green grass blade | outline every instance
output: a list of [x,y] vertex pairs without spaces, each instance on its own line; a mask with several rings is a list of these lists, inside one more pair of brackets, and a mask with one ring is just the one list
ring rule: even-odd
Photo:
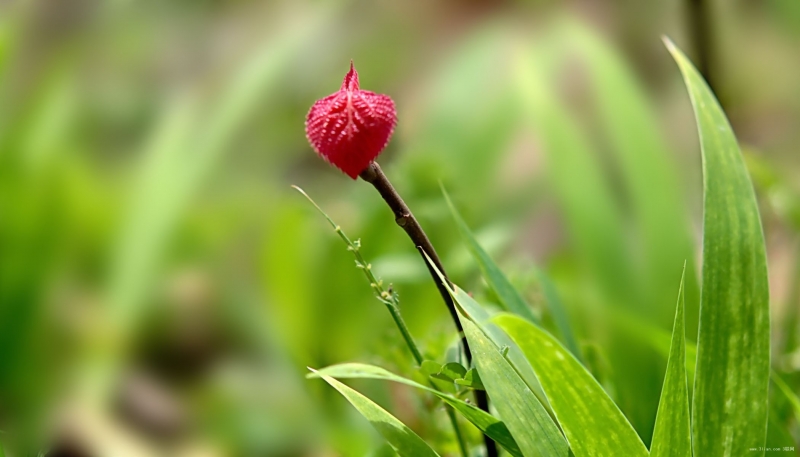
[[438,455],[427,443],[398,419],[365,396],[333,378],[323,374],[318,375],[342,394],[373,426],[402,457],[432,457]]
[[785,397],[792,407],[797,421],[800,422],[800,399],[796,393],[792,391],[791,387],[782,379],[775,373],[773,371],[771,378],[773,382],[778,388]]
[[575,456],[624,456],[628,457],[647,456],[648,451],[632,426],[596,380],[556,339],[543,330],[513,315],[501,315],[493,319],[522,349],[533,367]]
[[563,343],[578,360],[582,362],[583,358],[581,349],[573,332],[567,311],[559,296],[555,286],[549,276],[542,270],[537,268],[535,273],[540,286],[555,323],[561,335]]
[[[479,374],[493,405],[514,437],[524,456],[567,456],[568,447],[562,435],[546,410],[517,372],[501,353],[499,349],[485,333],[471,319],[460,312],[459,316]],[[464,291],[456,287],[452,297],[459,303],[471,299]],[[531,326],[536,326],[521,318],[517,318]]]
[[320,377],[323,375],[339,379],[349,379],[358,378],[384,380],[400,383],[430,392],[452,407],[484,433],[506,449],[512,455],[516,457],[522,457],[522,453],[505,425],[502,421],[472,405],[450,395],[436,390],[424,385],[394,374],[382,368],[370,365],[355,363],[347,363],[327,367],[306,376],[310,378]]
[[701,76],[686,57],[668,39],[666,44],[680,68],[695,111],[701,143],[704,184],[704,220],[702,285],[697,359],[693,401],[693,447],[696,456],[739,455],[751,448],[762,449],[748,454],[763,455],[766,436],[770,350],[769,329],[769,297],[765,245],[755,193],[733,132],[719,104]]
[[484,278],[497,296],[502,307],[506,310],[516,314],[534,323],[539,324],[539,320],[533,313],[530,307],[492,259],[480,245],[452,201],[443,186],[442,191],[462,238],[479,267]]
[[[655,314],[661,324],[666,327],[674,320],[674,278],[669,273],[685,259],[692,257],[692,243],[688,229],[689,225],[674,154],[669,149],[661,133],[655,112],[645,90],[628,63],[604,38],[592,32],[590,28],[576,21],[566,23],[562,30],[570,46],[564,55],[573,56],[576,52],[587,68],[586,72],[599,121],[608,143],[608,149],[619,168],[619,175],[636,229],[633,241],[641,254],[637,268],[648,304],[647,311]],[[699,290],[692,263],[687,265],[685,288],[687,302],[685,312],[687,330],[693,337],[696,333]]]
[[677,308],[674,322],[672,339],[665,378],[656,419],[651,448],[651,457],[671,456],[678,457],[692,457],[690,415],[686,368],[685,329],[685,294],[684,290],[685,276],[685,268],[681,278]]

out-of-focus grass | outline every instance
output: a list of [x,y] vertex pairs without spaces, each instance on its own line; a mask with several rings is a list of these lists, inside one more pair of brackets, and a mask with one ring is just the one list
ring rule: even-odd
[[[356,61],[363,88],[393,95],[401,123],[381,163],[428,231],[455,280],[490,298],[459,239],[438,187],[442,181],[478,238],[535,307],[545,310],[530,258],[547,270],[564,302],[580,343],[610,362],[606,388],[648,443],[666,361],[646,351],[632,358],[604,310],[612,306],[669,332],[680,265],[688,259],[686,301],[687,339],[694,341],[698,300],[695,272],[700,196],[692,122],[679,86],[659,73],[673,71],[668,56],[617,52],[659,46],[661,33],[684,29],[677,2],[669,14],[646,18],[655,29],[629,27],[633,19],[610,5],[602,11],[577,7],[566,14],[542,5],[469,2],[378,4],[359,2],[69,2],[11,2],[0,7],[0,431],[8,456],[64,445],[100,452],[124,447],[145,454],[168,442],[177,449],[204,449],[213,455],[305,455],[323,449],[361,455],[377,447],[368,427],[328,390],[303,380],[305,368],[355,360],[377,362],[411,378],[415,373],[384,310],[377,306],[337,241],[288,185],[301,184],[357,238],[381,275],[401,294],[405,318],[429,358],[442,361],[456,335],[417,255],[369,186],[348,180],[316,158],[303,137],[303,117],[313,101],[337,89],[351,57]],[[720,5],[719,65],[725,69],[723,99],[741,142],[753,153],[749,164],[761,199],[771,265],[774,328],[781,328],[775,366],[790,387],[797,387],[798,378],[796,292],[789,290],[797,250],[798,162],[800,103],[796,95],[798,37],[786,1],[761,5]],[[409,391],[366,384],[366,392],[429,442],[447,438],[444,413]],[[791,410],[778,399],[774,421],[790,424]],[[617,20],[602,32],[588,32],[587,22],[603,25],[602,16]],[[143,399],[166,398],[155,411],[129,406],[149,403]],[[536,83],[543,98],[532,104],[524,92]],[[551,17],[569,14],[568,27]],[[526,79],[523,62],[539,77]]]

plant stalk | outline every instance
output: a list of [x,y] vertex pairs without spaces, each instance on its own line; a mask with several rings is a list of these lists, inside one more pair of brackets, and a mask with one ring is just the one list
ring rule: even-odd
[[[388,290],[384,289],[382,280],[376,278],[372,270],[371,264],[366,262],[360,251],[360,240],[352,241],[338,225],[300,188],[296,186],[292,186],[310,201],[327,220],[337,234],[347,245],[347,249],[353,253],[358,268],[362,269],[373,290],[376,294],[376,298],[386,306],[415,360],[418,366],[422,365],[424,359],[405,322],[400,312],[397,294],[389,286]],[[463,436],[460,430],[455,413],[452,407],[445,405],[445,409],[452,426],[463,457],[468,457],[469,453]],[[434,389],[438,389],[429,379],[429,383]]]
[[[409,208],[383,172],[379,165],[373,161],[359,176],[365,181],[373,185],[393,212],[395,216],[395,221],[406,233],[419,250],[437,288],[450,313],[458,332],[462,338],[462,347],[468,362],[471,363],[472,358],[470,349],[456,310],[453,300],[448,290],[448,286],[452,288],[453,284],[450,280],[431,242]],[[485,391],[475,390],[475,397],[478,407],[488,413],[488,398]],[[496,444],[489,436],[483,435],[485,445],[488,457],[498,457],[498,452]],[[425,259],[426,254],[439,271],[444,279],[444,281],[438,276]]]

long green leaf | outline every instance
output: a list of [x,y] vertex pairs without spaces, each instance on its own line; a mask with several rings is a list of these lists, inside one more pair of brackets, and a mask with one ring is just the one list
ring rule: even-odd
[[701,76],[686,57],[668,40],[664,40],[681,70],[696,116],[701,143],[704,184],[704,220],[702,285],[697,359],[693,401],[693,443],[695,456],[718,456],[739,455],[752,448],[759,449],[748,455],[763,455],[766,436],[770,350],[769,331],[769,294],[764,240],[755,193],[733,132],[719,104]]
[[[568,447],[553,420],[531,390],[501,353],[499,349],[489,338],[471,319],[460,312],[459,316],[479,374],[489,396],[494,406],[516,440],[524,456],[528,457],[539,456],[567,456]],[[454,295],[457,301],[466,294],[460,289],[456,288]]]
[[339,379],[347,379],[358,378],[384,380],[400,383],[427,391],[435,395],[451,406],[480,430],[501,445],[513,456],[521,457],[522,453],[505,425],[502,421],[472,405],[452,396],[411,380],[399,376],[379,367],[357,363],[348,363],[331,366],[312,373],[306,377],[320,377],[324,375]]
[[331,377],[320,373],[319,376],[342,394],[373,426],[402,457],[433,457],[438,455],[426,442],[404,424],[391,414],[360,393]]
[[685,276],[685,267],[681,280],[677,308],[674,322],[672,339],[665,378],[656,419],[651,448],[651,457],[671,456],[678,457],[692,457],[690,415],[686,368],[685,329],[685,294],[684,290]]
[[647,456],[649,452],[629,422],[596,380],[556,339],[543,330],[518,317],[505,314],[493,319],[522,349],[533,367],[575,456],[624,456],[628,457]]
[[498,347],[468,318],[460,314],[461,322],[477,368],[489,397],[525,456],[566,456],[568,451],[567,445],[550,416],[531,390],[501,353]]

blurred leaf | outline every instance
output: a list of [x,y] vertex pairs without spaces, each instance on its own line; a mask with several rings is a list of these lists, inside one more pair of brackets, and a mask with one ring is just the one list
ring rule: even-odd
[[649,456],[645,446],[629,422],[595,379],[556,339],[541,329],[518,317],[506,314],[495,317],[494,321],[522,348],[538,377],[564,433],[575,456]]
[[618,206],[612,197],[609,183],[602,173],[603,169],[585,134],[562,104],[554,96],[545,74],[554,65],[547,54],[524,48],[516,60],[515,73],[520,102],[536,133],[540,136],[546,155],[548,173],[561,208],[569,236],[575,244],[575,252],[609,298],[626,303],[635,302],[631,281],[632,268],[626,255],[627,250],[623,237],[624,231]]
[[698,351],[693,402],[693,443],[695,455],[724,455],[753,448],[763,449],[766,436],[770,353],[769,316],[769,294],[764,240],[756,198],[733,132],[718,102],[700,75],[681,51],[665,38],[665,43],[681,69],[694,109],[701,141],[704,183],[703,268]]
[[562,302],[559,296],[555,286],[549,276],[541,269],[535,267],[535,273],[547,304],[551,312],[564,344],[579,361],[583,358],[582,352],[572,329],[567,311]]
[[788,401],[792,407],[795,416],[797,421],[800,422],[800,399],[794,391],[782,380],[778,374],[773,371],[771,375],[772,382],[778,387],[778,389],[785,397]]
[[462,290],[454,286],[455,290],[452,294],[457,303],[462,306],[459,315],[476,367],[492,403],[514,437],[525,456],[567,456],[568,447],[555,423],[534,394],[488,336],[466,315],[462,303],[474,301]]
[[491,258],[482,248],[463,219],[443,186],[442,191],[460,233],[475,261],[478,265],[485,280],[498,297],[503,308],[508,311],[521,316],[532,322],[539,324],[539,320],[533,313],[530,307],[517,291]]
[[414,432],[392,415],[363,395],[331,377],[311,370],[340,392],[375,428],[401,456],[415,457],[439,456],[434,450]]
[[[656,350],[665,360],[669,359],[671,352],[671,344],[672,338],[668,332],[654,325],[643,320],[625,314],[621,312],[612,312],[610,316],[614,323],[616,329],[626,333],[639,342],[644,343]],[[685,342],[686,355],[685,360],[685,367],[690,381],[694,379],[696,356],[696,345],[690,342]]]
[[[533,313],[530,307],[491,258],[477,241],[466,223],[455,206],[446,190],[442,188],[443,193],[457,226],[475,261],[479,266],[484,278],[498,297],[505,310],[512,312],[523,317],[536,324],[540,324],[539,320]],[[555,318],[556,323],[566,343],[578,358],[580,353],[565,310],[552,283],[544,272],[537,268],[537,276],[548,304]]]
[[454,397],[408,379],[398,376],[379,367],[356,363],[348,363],[328,367],[314,372],[306,377],[330,376],[334,378],[345,379],[359,378],[384,380],[397,382],[430,392],[452,407],[485,434],[496,441],[512,454],[517,457],[521,457],[522,454],[504,423],[487,413],[472,405]]
[[768,426],[767,431],[766,446],[774,450],[789,451],[791,449],[782,449],[785,447],[796,447],[797,443],[785,424],[781,421],[772,409],[769,414]]
[[668,456],[692,456],[691,440],[690,413],[686,369],[685,331],[684,326],[684,308],[685,294],[684,289],[685,267],[679,289],[679,293],[668,362],[653,434],[650,455],[655,457]]
[[[603,317],[607,308],[615,307],[642,314],[644,286],[632,260],[631,249],[619,202],[615,198],[600,155],[579,119],[556,94],[563,75],[559,65],[563,59],[555,47],[538,48],[524,48],[517,58],[516,77],[521,103],[544,150],[549,180],[553,188],[569,240],[571,254],[577,259],[579,277],[572,280],[598,297],[594,302],[599,318]],[[658,361],[644,348],[635,346],[611,333],[600,342],[614,367],[610,372],[618,404],[644,438],[649,439],[656,410],[660,379]]]
[[[674,281],[671,272],[686,259],[692,257],[692,246],[680,182],[674,161],[661,134],[654,111],[640,82],[617,51],[601,37],[591,32],[588,27],[577,23],[568,23],[564,30],[567,40],[586,66],[586,75],[593,87],[592,94],[595,99],[603,133],[608,137],[611,152],[618,163],[637,228],[636,236],[640,237],[640,247],[637,251],[640,268],[636,272],[648,299],[647,311],[655,312],[659,322],[666,326],[675,317],[671,297],[674,292]],[[698,311],[695,298],[699,295],[693,264],[688,263],[685,292],[688,298],[687,328],[690,335],[695,335]]]

